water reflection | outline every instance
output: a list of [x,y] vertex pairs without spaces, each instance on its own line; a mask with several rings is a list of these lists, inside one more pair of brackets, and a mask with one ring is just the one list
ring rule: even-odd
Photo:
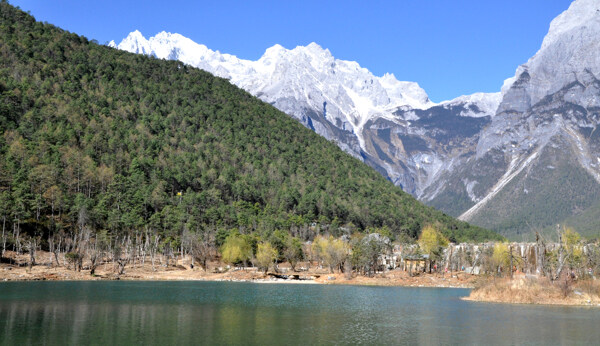
[[463,302],[458,297],[468,294],[468,290],[301,285],[274,285],[192,282],[47,282],[43,283],[4,283],[0,285],[0,344],[199,344],[316,344],[331,343],[354,344],[360,343],[377,344],[552,344],[593,343],[600,339],[600,332],[596,326],[600,310],[594,309],[507,305]]

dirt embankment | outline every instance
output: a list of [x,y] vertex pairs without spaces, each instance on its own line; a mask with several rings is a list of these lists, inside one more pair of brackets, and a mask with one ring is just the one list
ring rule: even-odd
[[306,263],[301,263],[297,266],[310,269],[294,272],[285,264],[279,265],[280,270],[277,274],[271,271],[267,274],[254,268],[237,269],[233,268],[225,271],[225,267],[222,263],[214,262],[209,264],[209,270],[205,271],[198,266],[192,267],[189,259],[172,262],[167,266],[156,259],[154,267],[148,257],[143,263],[139,261],[127,264],[123,273],[118,275],[118,264],[110,262],[101,264],[95,269],[95,276],[90,274],[89,263],[84,262],[82,271],[76,271],[62,259],[58,267],[52,253],[38,252],[36,256],[36,265],[29,269],[27,255],[18,256],[10,251],[6,257],[14,263],[0,263],[0,281],[75,280],[194,280],[217,281],[245,281],[256,282],[307,283],[357,285],[388,286],[433,287],[456,287],[469,288],[474,287],[476,277],[465,273],[427,274],[422,273],[411,276],[407,273],[398,269],[376,274],[370,277],[355,274],[349,279],[345,273],[330,273],[327,269],[310,266]]
[[542,277],[519,275],[514,278],[498,279],[491,278],[487,280],[481,280],[469,296],[462,299],[472,301],[527,304],[561,305],[582,306],[600,306],[600,282],[591,279],[574,282],[563,280],[558,280],[552,283],[549,279]]

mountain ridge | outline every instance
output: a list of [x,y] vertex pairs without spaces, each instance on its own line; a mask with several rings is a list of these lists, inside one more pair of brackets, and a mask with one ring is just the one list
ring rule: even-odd
[[[333,140],[345,151],[369,164],[393,182],[417,197],[424,187],[405,179],[419,169],[419,162],[411,162],[405,167],[396,163],[391,164],[371,142],[366,125],[380,119],[408,124],[417,119],[415,111],[430,109],[434,107],[463,107],[457,116],[472,117],[492,116],[499,101],[500,93],[478,93],[463,96],[437,104],[430,101],[426,93],[417,83],[400,81],[392,74],[385,74],[380,77],[375,76],[356,62],[335,59],[329,51],[314,43],[288,50],[278,44],[266,50],[262,57],[255,61],[243,60],[231,55],[213,51],[178,34],[162,32],[146,40],[137,29],[117,44],[113,40],[109,46],[135,53],[149,55],[164,59],[176,59],[224,78],[228,78],[231,82],[299,120],[303,124],[329,140]],[[400,109],[408,112],[399,113]],[[433,176],[435,172],[427,174]]]
[[[500,201],[501,192],[518,181],[525,185],[524,171],[527,176],[546,176],[538,162],[546,159],[549,152],[558,155],[557,160],[577,159],[571,162],[584,170],[596,183],[600,183],[600,151],[595,135],[599,123],[600,95],[600,55],[594,53],[600,50],[600,4],[593,0],[576,0],[550,24],[549,30],[536,54],[516,69],[515,76],[507,79],[498,93],[476,93],[436,104],[427,99],[425,91],[412,82],[400,82],[392,75],[376,77],[355,62],[341,62],[316,44],[289,50],[277,45],[271,48],[257,61],[269,62],[269,77],[248,77],[244,83],[234,83],[295,118],[324,137],[335,142],[345,151],[367,163],[385,177],[419,199],[464,220],[481,220],[482,210],[497,210],[509,200]],[[567,218],[533,215],[505,232],[518,235],[575,218],[594,203],[590,200],[583,201],[568,197],[563,207],[570,210]],[[507,216],[487,212],[486,227],[508,223]],[[525,195],[538,192],[524,187],[520,195],[515,192],[513,202],[519,204],[528,199]],[[215,73],[227,74],[229,70],[217,59],[212,67]],[[183,52],[172,48],[169,54],[154,55],[161,58],[174,58]],[[585,194],[585,186],[576,185],[573,193]],[[237,69],[243,73],[254,74],[252,69]],[[547,151],[547,147],[560,147],[565,150]],[[169,35],[162,33],[156,36],[164,38]],[[554,207],[546,201],[549,210]],[[562,201],[563,196],[554,196]]]

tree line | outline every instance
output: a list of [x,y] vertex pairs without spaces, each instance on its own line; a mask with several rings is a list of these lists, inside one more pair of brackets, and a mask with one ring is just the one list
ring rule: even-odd
[[3,247],[20,252],[35,248],[83,254],[83,247],[94,246],[150,252],[153,247],[180,252],[193,243],[199,243],[215,252],[232,232],[268,240],[279,231],[303,241],[312,240],[322,233],[337,237],[376,228],[386,228],[397,239],[416,239],[423,225],[437,223],[444,235],[456,241],[500,239],[495,233],[456,220],[418,202],[362,163],[284,114],[222,79],[175,61],[165,61],[112,49],[46,23],[38,22],[28,14],[1,0],[0,5],[0,215]]

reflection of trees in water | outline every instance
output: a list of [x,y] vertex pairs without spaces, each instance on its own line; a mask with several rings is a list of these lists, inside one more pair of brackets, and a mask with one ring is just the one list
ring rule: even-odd
[[598,311],[589,309],[483,304],[462,301],[458,298],[468,294],[468,290],[387,287],[213,283],[149,283],[103,282],[99,283],[25,283],[0,285],[0,344],[178,344],[334,344],[460,344],[585,343],[600,339],[597,323]]
[[181,305],[170,306],[165,305],[119,304],[102,305],[98,304],[66,304],[61,302],[35,303],[12,302],[0,305],[0,344],[38,344],[42,340],[54,340],[50,343],[63,343],[83,345],[88,344],[159,344],[194,343],[197,337],[206,337],[205,333],[211,328],[199,328],[198,320],[201,320],[204,326],[215,317],[215,309],[211,306],[207,306],[198,311]]

